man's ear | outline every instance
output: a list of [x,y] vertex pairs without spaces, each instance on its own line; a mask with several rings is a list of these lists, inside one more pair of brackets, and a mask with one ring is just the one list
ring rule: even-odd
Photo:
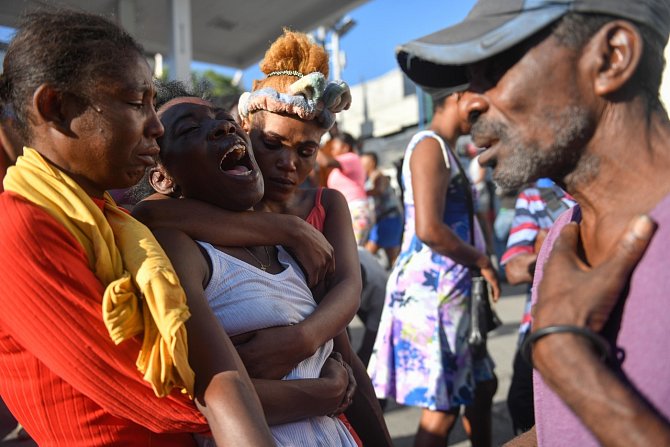
[[642,56],[644,45],[641,35],[637,27],[629,22],[620,20],[607,23],[594,35],[587,47],[595,63],[597,63],[594,84],[594,93],[600,96],[604,96],[621,91],[627,82],[635,75]]
[[157,165],[151,168],[149,174],[149,181],[153,189],[158,193],[169,196],[178,197],[179,195],[179,188],[172,177],[166,171],[162,164],[157,163]]
[[32,104],[34,117],[38,122],[54,128],[63,133],[72,134],[71,125],[72,119],[81,114],[86,107],[81,98],[69,93],[63,92],[48,84],[42,84],[34,91]]

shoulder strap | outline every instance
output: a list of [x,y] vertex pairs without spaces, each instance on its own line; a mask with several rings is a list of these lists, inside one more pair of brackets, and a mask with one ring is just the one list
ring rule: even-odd
[[315,198],[315,206],[317,206],[321,205],[321,202],[323,191],[326,188],[322,187],[319,187],[317,190]]
[[452,156],[452,158],[458,169],[465,185],[466,203],[468,209],[468,213],[470,233],[470,244],[475,247],[474,232],[475,234],[474,219],[474,199],[472,193],[472,186],[470,181],[460,161],[456,155],[451,148],[449,144],[445,144],[447,150]]

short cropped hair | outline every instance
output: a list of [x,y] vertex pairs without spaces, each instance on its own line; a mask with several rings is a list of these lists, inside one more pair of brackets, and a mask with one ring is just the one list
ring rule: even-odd
[[58,8],[50,8],[29,13],[23,17],[16,34],[10,42],[5,56],[0,84],[0,100],[11,105],[16,117],[18,130],[26,142],[30,142],[30,135],[27,110],[34,93],[40,85],[49,84],[61,91],[79,94],[85,97],[94,89],[100,75],[112,79],[125,67],[119,62],[143,54],[143,48],[128,33],[115,23],[97,14]]
[[[638,92],[648,101],[648,110],[663,109],[659,94],[665,64],[664,51],[665,43],[660,34],[646,25],[635,23],[643,40],[644,50],[637,70],[629,84],[633,91]],[[555,23],[551,34],[563,45],[573,49],[581,49],[597,31],[601,29],[605,24],[621,18],[603,14],[587,14],[570,12]]]

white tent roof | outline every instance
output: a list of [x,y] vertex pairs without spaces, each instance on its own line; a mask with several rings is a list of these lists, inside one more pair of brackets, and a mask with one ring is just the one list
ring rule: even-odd
[[[190,0],[193,53],[194,60],[233,67],[245,68],[261,59],[269,44],[279,35],[284,25],[299,31],[310,31],[322,25],[330,26],[345,13],[368,0]],[[31,0],[0,0],[0,25],[14,27],[22,11],[46,4],[57,3],[94,12],[115,15],[123,26],[140,41],[149,53],[169,54],[171,37],[171,3],[186,0],[61,0],[54,2]]]

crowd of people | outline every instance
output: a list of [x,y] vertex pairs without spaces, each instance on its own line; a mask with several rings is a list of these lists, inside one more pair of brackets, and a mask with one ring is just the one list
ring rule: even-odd
[[[486,346],[486,304],[501,298],[501,281],[528,286],[508,402],[515,435],[508,446],[670,445],[670,388],[663,346],[670,322],[662,297],[668,286],[663,270],[670,213],[668,181],[670,122],[658,95],[670,25],[670,5],[666,0],[531,2],[480,0],[463,22],[398,47],[398,63],[409,78],[431,94],[432,121],[409,140],[399,171],[400,192],[379,165],[378,153],[361,151],[362,143],[335,125],[354,99],[345,81],[329,80],[328,53],[304,33],[286,30],[269,47],[260,65],[263,76],[232,105],[178,81],[155,81],[138,42],[112,20],[89,13],[54,7],[26,13],[6,51],[0,83],[0,275],[0,395],[18,425],[12,434],[32,438],[38,445],[219,446],[392,446],[383,411],[387,399],[422,409],[415,446],[445,446],[459,415],[473,446],[492,446],[492,401],[498,385],[494,364]],[[362,343],[355,352],[346,329],[356,314],[365,323]],[[470,135],[472,149],[458,152],[459,138]],[[491,171],[501,202],[488,181]]]

